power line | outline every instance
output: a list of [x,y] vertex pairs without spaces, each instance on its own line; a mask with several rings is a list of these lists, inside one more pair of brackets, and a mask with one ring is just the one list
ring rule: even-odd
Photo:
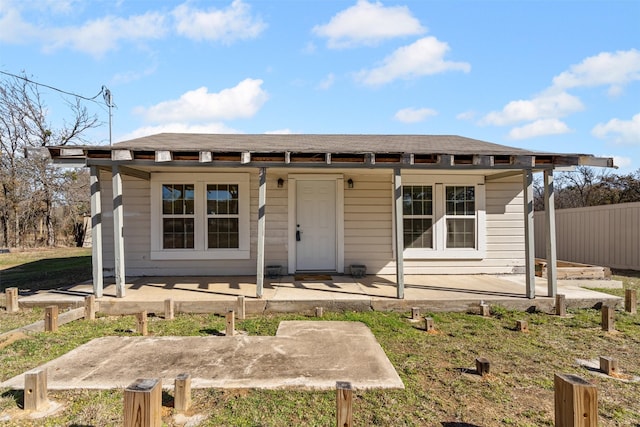
[[26,82],[45,87],[64,94],[72,96],[99,104],[95,99],[102,94],[105,90],[105,86],[102,86],[100,92],[93,97],[89,98],[75,93],[66,91],[46,84],[40,83],[30,79],[25,76],[16,75],[11,73],[0,70],[0,74],[8,75],[9,76],[26,81]]

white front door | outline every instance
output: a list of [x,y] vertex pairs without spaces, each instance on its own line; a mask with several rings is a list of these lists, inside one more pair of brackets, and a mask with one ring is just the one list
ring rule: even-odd
[[296,271],[337,271],[336,252],[336,180],[322,180],[318,181],[306,180],[297,180],[296,209]]

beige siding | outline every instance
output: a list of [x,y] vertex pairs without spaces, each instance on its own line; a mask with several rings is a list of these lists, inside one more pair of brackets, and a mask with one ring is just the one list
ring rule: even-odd
[[[556,234],[557,258],[561,260],[626,269],[633,269],[640,270],[640,203],[622,204],[560,210],[556,210]],[[546,251],[546,244],[544,231],[545,223],[544,212],[536,212],[535,219],[536,256],[544,259]]]
[[[393,215],[392,176],[390,171],[368,170],[331,170],[330,173],[342,173],[345,179],[344,200],[344,265],[347,272],[350,264],[366,264],[369,273],[393,274],[395,270],[393,235]],[[258,170],[250,170],[251,211],[250,220],[251,255],[247,260],[186,260],[158,261],[150,259],[151,207],[150,182],[123,176],[125,221],[124,230],[127,276],[176,275],[255,275],[256,265]],[[522,190],[521,177],[486,182],[486,257],[481,260],[455,259],[421,260],[405,260],[405,273],[410,274],[428,274],[521,273],[524,265],[524,244]],[[269,169],[267,177],[266,235],[265,251],[266,265],[275,264],[283,266],[283,271],[287,271],[289,226],[287,173],[300,173],[301,170]],[[103,191],[104,265],[108,273],[113,274],[113,250],[111,202],[111,173],[101,173],[101,182]],[[345,188],[348,177],[355,181],[354,189]],[[277,188],[277,178],[285,179],[284,188]]]

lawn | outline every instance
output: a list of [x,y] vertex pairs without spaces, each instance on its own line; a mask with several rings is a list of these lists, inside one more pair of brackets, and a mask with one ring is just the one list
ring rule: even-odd
[[[492,307],[492,317],[453,313],[426,313],[434,319],[437,333],[425,333],[421,323],[411,322],[409,313],[364,312],[326,313],[323,319],[364,322],[373,332],[405,384],[406,390],[357,391],[354,400],[354,425],[411,426],[550,426],[554,424],[553,377],[556,372],[576,374],[598,386],[599,426],[639,426],[640,420],[640,384],[598,375],[579,365],[577,359],[589,360],[604,356],[616,357],[623,375],[640,377],[640,316],[617,311],[615,332],[607,333],[600,328],[601,314],[596,310],[569,310],[570,316],[563,318],[543,313],[523,313]],[[324,426],[335,425],[335,392],[240,390],[211,390],[193,390],[193,413],[203,414],[205,426],[284,426],[295,425]],[[55,333],[39,333],[0,348],[0,382],[57,357],[94,338],[109,335],[131,335],[136,326],[133,316],[99,317],[94,321],[77,321],[64,325]],[[7,426],[45,425],[122,426],[123,394],[121,390],[49,392],[50,398],[65,405],[59,413],[44,420],[29,421],[19,420],[5,421]],[[149,332],[156,336],[185,335],[206,335],[225,328],[225,318],[216,315],[182,314],[170,322],[158,317],[150,317]],[[236,323],[236,328],[252,335],[274,335],[281,320],[312,319],[301,315],[256,316]],[[0,388],[0,416],[20,413],[21,393]],[[0,322],[28,323],[37,312],[23,311],[17,314],[9,314],[0,309]],[[481,377],[470,372],[478,355],[491,360],[491,375]],[[171,391],[163,397],[165,425],[172,425]],[[524,333],[515,330],[516,320],[528,320],[530,332]],[[626,286],[638,286],[638,277],[623,271]]]

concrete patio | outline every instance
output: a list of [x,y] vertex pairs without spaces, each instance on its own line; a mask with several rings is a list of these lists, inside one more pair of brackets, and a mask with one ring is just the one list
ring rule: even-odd
[[[330,311],[352,310],[407,311],[414,307],[433,312],[442,311],[461,312],[478,310],[481,302],[518,310],[552,311],[556,299],[547,297],[547,280],[536,277],[536,299],[525,298],[525,280],[523,275],[496,276],[492,275],[405,275],[405,299],[396,299],[395,277],[368,275],[360,279],[345,275],[301,277],[283,276],[276,279],[266,279],[263,298],[255,298],[255,276],[210,277],[151,277],[129,278],[124,298],[116,298],[115,284],[105,285],[104,296],[98,299],[99,311],[111,314],[123,314],[143,311],[163,313],[165,300],[170,299],[174,301],[176,312],[223,313],[236,308],[239,295],[244,297],[247,314],[287,312],[313,312],[317,306]],[[568,308],[585,308],[608,304],[619,304],[621,299],[611,295],[593,291],[585,288],[622,287],[620,282],[609,280],[558,280],[558,294],[565,294]],[[20,297],[20,306],[27,306],[55,304],[65,306],[78,307],[84,304],[84,297],[93,293],[91,284],[82,284],[62,289],[38,292]]]

